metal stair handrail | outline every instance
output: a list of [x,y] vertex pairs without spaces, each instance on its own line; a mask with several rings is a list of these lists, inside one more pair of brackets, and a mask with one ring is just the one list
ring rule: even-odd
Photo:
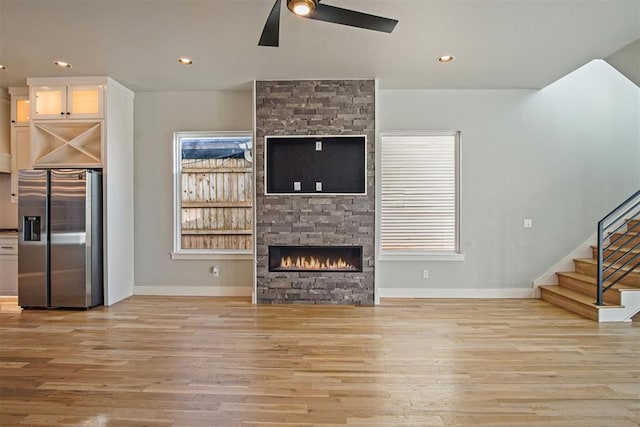
[[[607,261],[621,252],[622,245],[617,246],[618,241],[625,245],[636,233],[640,236],[640,221],[629,227],[630,221],[640,219],[640,189],[598,222],[597,239],[597,298],[596,305],[603,306],[603,294],[630,273],[640,266],[640,251],[633,256],[633,251],[640,248],[640,239],[633,245],[625,248],[631,256],[623,255],[625,260],[616,264],[616,259],[623,259],[623,257],[615,258],[606,266]],[[614,233],[621,233],[616,239],[609,238]],[[604,253],[609,249],[613,251],[605,257]]]

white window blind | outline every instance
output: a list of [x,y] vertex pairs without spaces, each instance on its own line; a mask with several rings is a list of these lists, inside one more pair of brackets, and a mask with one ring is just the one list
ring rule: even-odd
[[422,135],[382,136],[381,141],[381,251],[423,252],[427,253],[458,252],[458,224],[457,199],[458,180],[457,166],[459,139],[457,133],[434,135]]

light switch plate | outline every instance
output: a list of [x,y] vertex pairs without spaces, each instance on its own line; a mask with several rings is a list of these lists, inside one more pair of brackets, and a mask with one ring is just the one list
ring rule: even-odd
[[322,151],[322,141],[316,141],[316,151]]
[[533,226],[533,224],[532,219],[528,218],[525,218],[523,221],[523,228],[532,228]]

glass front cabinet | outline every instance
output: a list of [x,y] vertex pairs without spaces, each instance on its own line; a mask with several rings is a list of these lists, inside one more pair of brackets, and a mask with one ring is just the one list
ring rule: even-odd
[[70,85],[51,87],[47,86],[31,87],[31,116],[34,120],[99,119],[103,117],[103,93],[104,89],[102,85]]

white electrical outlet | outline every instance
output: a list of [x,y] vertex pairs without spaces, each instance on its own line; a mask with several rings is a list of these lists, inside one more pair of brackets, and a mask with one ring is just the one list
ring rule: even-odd
[[427,269],[423,269],[423,279],[428,279],[429,277],[429,270]]
[[301,191],[301,182],[296,181],[296,182],[293,183],[294,191]]
[[316,151],[322,151],[322,141],[320,140],[321,141],[316,141]]
[[317,182],[315,183],[316,189],[316,191],[321,192],[322,190],[322,182]]
[[217,266],[214,266],[210,267],[210,274],[211,274],[215,277],[219,277],[219,268]]
[[529,218],[525,218],[523,221],[523,228],[531,228],[533,227],[533,223],[532,219]]

